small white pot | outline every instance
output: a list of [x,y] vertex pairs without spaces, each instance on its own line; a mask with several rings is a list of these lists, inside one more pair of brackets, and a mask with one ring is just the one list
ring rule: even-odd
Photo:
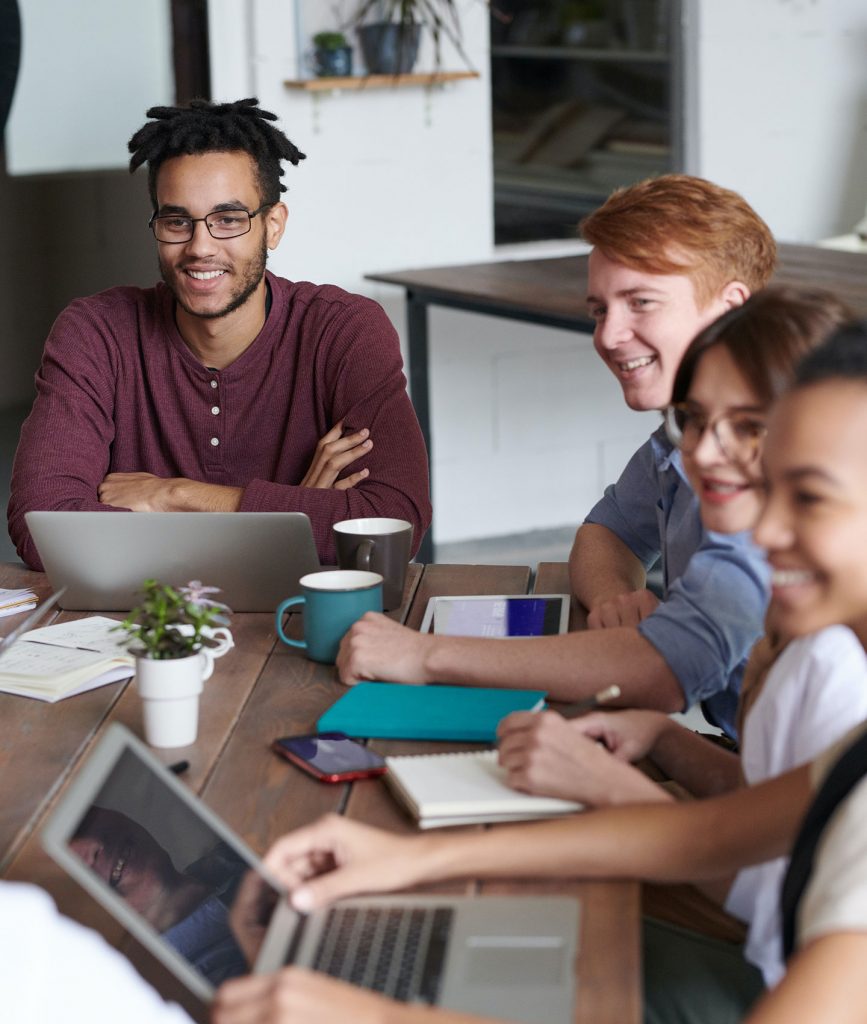
[[213,662],[200,652],[183,658],[162,660],[136,658],[136,685],[143,702],[143,723],[146,742],[155,747],[185,747],[197,739],[199,696],[203,688],[203,681],[213,672]]

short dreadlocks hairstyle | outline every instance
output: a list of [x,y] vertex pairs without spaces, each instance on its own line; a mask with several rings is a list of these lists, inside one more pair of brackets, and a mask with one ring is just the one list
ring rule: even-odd
[[138,130],[129,141],[131,174],[146,161],[148,168],[148,186],[153,208],[157,209],[156,186],[157,173],[163,161],[178,156],[217,152],[245,151],[252,157],[257,167],[257,181],[263,204],[277,203],[287,187],[279,180],[283,174],[281,159],[296,165],[306,156],[281,131],[267,122],[277,120],[276,114],[259,109],[257,98],[247,98],[228,103],[215,104],[199,99],[192,100],[188,106],[176,107],[157,106],[147,109],[146,116],[153,119]]

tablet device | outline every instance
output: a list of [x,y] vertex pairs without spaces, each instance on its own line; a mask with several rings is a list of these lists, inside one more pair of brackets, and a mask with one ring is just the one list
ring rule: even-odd
[[544,595],[501,595],[437,596],[429,600],[421,626],[421,632],[432,632],[444,635],[495,638],[545,636],[568,632],[570,597],[564,594]]

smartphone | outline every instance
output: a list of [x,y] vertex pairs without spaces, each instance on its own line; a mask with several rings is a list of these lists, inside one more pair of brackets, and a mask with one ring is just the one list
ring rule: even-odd
[[340,732],[326,732],[326,733],[284,737],[274,740],[272,747],[274,751],[314,777],[324,782],[340,782],[372,777],[384,774],[387,768],[384,758]]

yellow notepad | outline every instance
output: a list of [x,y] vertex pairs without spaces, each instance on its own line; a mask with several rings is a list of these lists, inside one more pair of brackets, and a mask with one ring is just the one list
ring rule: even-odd
[[408,809],[422,829],[459,825],[517,821],[556,817],[581,810],[581,804],[570,801],[521,793],[509,787],[505,781],[505,773],[497,763],[497,750],[471,752],[387,757],[388,771],[384,778],[400,802]]

